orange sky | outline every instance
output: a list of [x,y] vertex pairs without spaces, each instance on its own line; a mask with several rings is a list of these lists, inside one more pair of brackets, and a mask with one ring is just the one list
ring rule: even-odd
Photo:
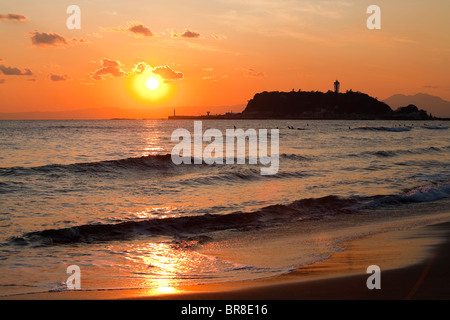
[[[207,106],[215,114],[215,106],[233,106],[246,103],[256,92],[273,90],[288,91],[295,89],[325,91],[332,88],[332,84],[338,77],[343,90],[351,89],[361,91],[383,100],[396,93],[411,94],[424,92],[450,100],[450,21],[448,17],[450,6],[449,0],[421,1],[417,0],[375,1],[350,0],[334,1],[294,0],[249,0],[139,1],[135,0],[121,1],[30,1],[15,0],[3,3],[0,10],[0,112],[58,111],[91,108],[118,108],[130,110],[129,116],[134,116],[137,109],[148,117],[166,117],[173,107],[190,106]],[[380,5],[382,12],[382,30],[368,30],[366,8],[372,4]],[[68,30],[66,7],[76,3],[81,9],[81,30]],[[160,87],[152,91],[144,86],[149,76],[159,78]],[[136,84],[135,78],[143,69],[146,76]],[[200,112],[192,108],[192,115]]]

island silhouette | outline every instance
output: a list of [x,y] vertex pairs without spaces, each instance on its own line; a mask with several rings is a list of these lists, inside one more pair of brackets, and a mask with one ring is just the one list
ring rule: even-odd
[[322,119],[345,120],[430,120],[435,119],[432,115],[412,104],[394,110],[387,104],[365,93],[349,90],[344,93],[339,92],[340,84],[337,80],[334,84],[334,91],[327,92],[294,90],[287,92],[274,91],[270,92],[266,91],[255,94],[241,113],[231,113],[212,115],[209,113],[199,116],[189,116],[177,115],[169,116],[169,119],[305,119],[318,120]]

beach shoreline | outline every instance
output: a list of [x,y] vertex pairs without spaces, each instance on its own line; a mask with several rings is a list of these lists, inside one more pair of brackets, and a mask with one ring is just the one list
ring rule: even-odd
[[[333,254],[331,258],[311,265],[303,266],[292,272],[279,276],[264,279],[204,285],[199,285],[171,288],[160,288],[156,290],[143,289],[103,290],[87,290],[24,294],[2,297],[3,300],[109,300],[113,299],[150,300],[363,300],[370,299],[393,300],[416,299],[450,299],[450,276],[448,272],[450,265],[450,222],[446,222],[404,230],[389,231],[366,236],[358,239],[349,241],[344,244],[345,250]],[[381,270],[381,290],[368,290],[366,282],[371,275],[366,272],[369,265],[379,265]],[[404,250],[408,247],[412,250]]]

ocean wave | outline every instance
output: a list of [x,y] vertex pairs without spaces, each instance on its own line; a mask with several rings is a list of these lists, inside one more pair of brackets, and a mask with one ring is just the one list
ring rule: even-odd
[[370,201],[367,201],[365,207],[381,207],[387,205],[394,205],[414,203],[432,202],[450,197],[450,180],[445,181],[435,182],[405,190],[403,193],[396,195],[383,196],[379,196],[371,197]]
[[412,128],[410,127],[399,126],[397,127],[386,127],[382,126],[376,127],[365,126],[356,128],[352,129],[354,130],[375,131],[397,132],[406,132],[411,131]]
[[437,126],[423,126],[422,128],[430,130],[447,130],[448,128],[449,127]]
[[[354,157],[360,157],[373,156],[382,158],[386,158],[399,156],[404,155],[417,155],[434,153],[438,153],[444,151],[438,147],[426,147],[424,148],[414,148],[404,149],[384,150],[364,151],[360,153],[356,154],[350,154],[347,156]],[[442,148],[447,150],[447,147]]]
[[279,171],[276,175],[261,175],[260,168],[241,167],[237,169],[235,167],[233,171],[222,171],[215,173],[208,172],[208,174],[204,175],[200,175],[193,177],[190,176],[185,179],[181,180],[180,183],[188,183],[191,185],[197,184],[200,185],[219,185],[224,183],[235,184],[241,181],[256,181],[266,179],[282,179],[299,178],[304,177],[311,176],[311,174],[307,172],[295,169]]
[[402,197],[403,200],[409,202],[429,202],[438,200],[446,198],[450,196],[450,181],[435,183],[414,188],[406,192]]
[[[195,164],[195,157],[190,158],[192,165],[174,165],[170,154],[163,155],[153,155],[115,160],[110,160],[91,162],[68,164],[56,164],[34,167],[12,167],[0,168],[0,177],[23,176],[34,174],[43,174],[52,175],[56,177],[66,174],[118,174],[131,171],[144,171],[149,172],[162,171],[166,172],[171,171],[178,174],[186,171],[189,172],[208,167],[213,169],[223,165],[214,164],[208,165],[203,161],[201,165]],[[238,170],[233,165],[233,172],[226,172],[217,175],[197,178],[198,182],[203,181],[207,183],[218,181],[230,180],[236,178],[243,180],[253,180],[261,178],[260,168],[259,164],[252,169],[250,165],[244,166],[239,166]],[[280,154],[280,159],[287,159],[298,162],[306,162],[311,160],[301,155],[289,154]],[[303,176],[302,172],[281,172],[273,177],[278,178]],[[226,158],[223,158],[223,163],[226,163]],[[237,163],[237,157],[233,161]],[[246,159],[245,163],[249,163],[248,159]],[[186,170],[190,168],[193,170]]]
[[282,153],[284,154],[280,154],[280,158],[283,159],[287,159],[296,161],[300,162],[304,162],[311,161],[311,158],[309,157],[303,156],[296,154],[290,154]]
[[408,190],[396,195],[383,195],[367,197],[361,197],[357,196],[345,198],[336,196],[331,196],[298,200],[286,205],[272,205],[250,212],[237,211],[229,214],[207,214],[192,216],[184,216],[156,219],[134,220],[108,224],[90,224],[57,229],[50,229],[26,233],[20,236],[10,238],[8,242],[14,245],[27,245],[31,244],[48,245],[126,240],[140,237],[167,236],[179,238],[194,236],[217,231],[230,230],[245,231],[276,226],[277,224],[314,219],[320,219],[325,216],[341,214],[354,214],[370,208],[381,208],[385,206],[400,205],[411,203],[436,201],[450,196],[450,180],[437,183],[433,183],[421,186]]
[[252,212],[244,212],[240,211],[228,214],[207,214],[195,216],[188,216],[159,219],[136,220],[110,224],[90,224],[58,229],[50,229],[26,233],[22,236],[10,238],[9,244],[26,245],[32,243],[42,245],[48,245],[78,243],[86,243],[103,241],[125,240],[145,236],[170,236],[181,237],[231,229],[244,231],[257,229],[288,221],[311,218],[328,214],[349,213],[355,210],[351,207],[357,203],[354,199],[344,199],[334,196],[315,199],[305,199],[296,201],[288,205],[276,205],[268,206]]
[[0,176],[23,175],[35,173],[60,173],[64,172],[79,173],[101,173],[116,172],[116,170],[131,169],[135,170],[144,169],[146,170],[151,169],[167,169],[171,167],[175,167],[171,159],[171,154],[166,154],[164,155],[153,155],[115,160],[108,160],[95,162],[77,163],[64,165],[56,164],[34,167],[16,167],[0,168]]

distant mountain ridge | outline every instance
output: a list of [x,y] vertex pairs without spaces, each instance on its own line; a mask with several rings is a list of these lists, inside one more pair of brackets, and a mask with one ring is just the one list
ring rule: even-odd
[[394,109],[411,104],[413,104],[422,109],[426,110],[434,116],[437,117],[450,118],[450,101],[446,101],[439,97],[423,93],[417,93],[416,95],[412,95],[396,94],[384,100],[383,101]]

